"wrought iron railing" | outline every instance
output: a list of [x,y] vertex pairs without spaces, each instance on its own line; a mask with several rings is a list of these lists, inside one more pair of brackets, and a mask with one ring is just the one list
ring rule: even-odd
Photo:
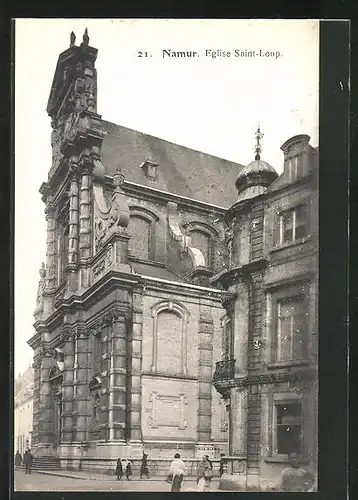
[[235,364],[236,360],[232,358],[229,358],[216,362],[216,368],[213,377],[213,383],[219,382],[232,379],[234,378],[235,368]]

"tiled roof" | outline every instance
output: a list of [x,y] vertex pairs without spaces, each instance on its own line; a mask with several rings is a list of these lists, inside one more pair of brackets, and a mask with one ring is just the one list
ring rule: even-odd
[[[237,193],[234,182],[243,166],[239,164],[204,153],[187,148],[150,135],[108,122],[102,121],[106,133],[102,147],[102,159],[107,175],[113,175],[117,167],[121,168],[126,180],[144,185],[148,185],[172,193],[228,208],[237,200]],[[141,166],[148,158],[159,164],[157,181],[148,180]]]

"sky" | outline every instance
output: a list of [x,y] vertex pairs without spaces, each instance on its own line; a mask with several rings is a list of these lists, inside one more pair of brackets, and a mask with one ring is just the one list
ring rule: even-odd
[[[15,26],[15,311],[15,375],[23,372],[32,361],[32,350],[26,343],[34,335],[33,318],[41,262],[46,260],[46,225],[43,202],[38,190],[47,177],[51,165],[50,120],[45,111],[59,54],[69,47],[71,30],[76,34],[76,45],[80,44],[86,26],[90,39],[89,45],[98,49],[96,65],[98,88],[97,111],[105,120],[245,165],[254,159],[255,132],[259,123],[263,135],[261,157],[281,173],[283,168],[283,157],[280,146],[293,135],[304,133],[310,135],[312,147],[318,145],[319,53],[319,22],[314,20],[178,20],[128,19],[124,20],[66,19],[17,19]],[[192,58],[163,57],[163,51],[194,51],[198,54]],[[220,51],[221,57],[211,57]],[[235,50],[241,55],[235,58]]]

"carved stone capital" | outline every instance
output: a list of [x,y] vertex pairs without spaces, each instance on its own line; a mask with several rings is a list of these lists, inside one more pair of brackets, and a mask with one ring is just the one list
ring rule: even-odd
[[89,337],[90,333],[90,331],[84,326],[86,325],[77,325],[73,328],[72,333],[76,339],[85,339]]
[[71,180],[73,180],[77,181],[79,177],[79,169],[78,160],[76,156],[72,156],[69,162],[69,175]]
[[53,203],[49,201],[47,201],[46,204],[45,210],[44,210],[46,218],[47,222],[49,218],[53,218],[55,213],[55,207]]
[[68,340],[72,333],[72,327],[69,325],[64,325],[62,328],[60,338],[61,336],[61,340],[64,341]]
[[88,153],[85,153],[81,154],[78,164],[81,172],[82,174],[84,171],[88,171],[89,172],[93,170],[93,162],[90,155]]

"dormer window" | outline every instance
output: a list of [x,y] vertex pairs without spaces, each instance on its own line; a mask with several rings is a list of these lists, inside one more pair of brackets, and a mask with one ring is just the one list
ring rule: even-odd
[[159,165],[156,161],[151,158],[149,158],[143,162],[140,167],[143,169],[144,174],[148,179],[152,181],[156,181],[158,178],[158,169]]

